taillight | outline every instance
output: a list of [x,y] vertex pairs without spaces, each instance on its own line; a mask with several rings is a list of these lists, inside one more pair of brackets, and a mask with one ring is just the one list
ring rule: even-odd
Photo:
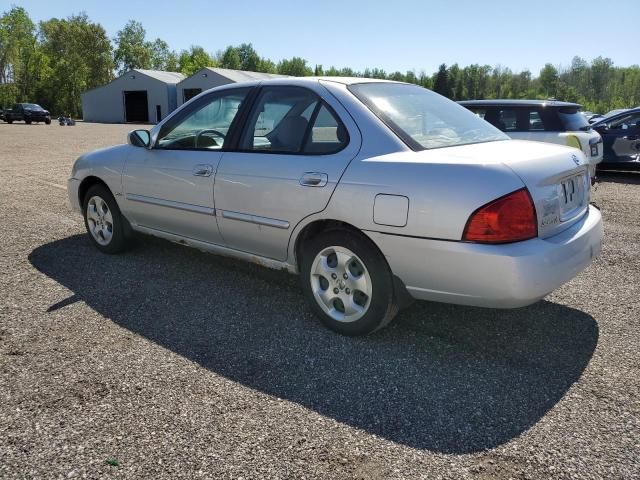
[[481,207],[472,214],[467,222],[462,239],[468,241],[486,243],[505,243],[525,240],[537,237],[537,220],[535,208],[531,196],[525,187],[495,200]]

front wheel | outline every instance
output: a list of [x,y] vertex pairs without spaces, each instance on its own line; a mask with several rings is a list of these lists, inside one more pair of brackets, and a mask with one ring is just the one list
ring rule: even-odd
[[333,230],[321,234],[311,239],[304,245],[301,269],[301,278],[304,294],[316,314],[328,328],[345,335],[365,335],[385,326],[392,320],[398,310],[393,288],[393,278],[389,267],[384,257],[372,242],[362,234],[345,230]]
[[103,185],[95,185],[90,187],[85,196],[83,204],[84,219],[86,228],[94,245],[102,252],[111,254],[121,252],[126,249],[127,244],[124,227],[124,220],[117,204],[111,192]]
[[46,125],[50,125],[51,123],[51,119],[45,119],[45,121],[44,121]]

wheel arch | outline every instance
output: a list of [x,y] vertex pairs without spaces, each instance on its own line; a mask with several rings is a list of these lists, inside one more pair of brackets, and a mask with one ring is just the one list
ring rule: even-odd
[[[366,238],[378,251],[386,261],[386,257],[374,239],[357,227],[353,225],[343,221],[332,219],[323,218],[321,219],[316,219],[306,224],[297,235],[293,244],[293,261],[298,272],[301,272],[302,252],[302,247],[305,241],[317,234],[335,230],[344,230],[353,232]],[[404,307],[412,303],[413,299],[408,292],[404,283],[399,277],[395,275],[387,261],[388,266],[393,278],[394,290],[395,296],[400,306]]]
[[295,238],[293,252],[293,260],[299,272],[302,259],[302,249],[304,242],[311,237],[320,233],[335,230],[347,230],[355,232],[361,235],[363,234],[360,229],[344,221],[324,218],[326,219],[317,219],[310,222],[304,226]]
[[104,186],[113,196],[113,193],[105,181],[94,175],[89,175],[83,179],[79,185],[78,190],[78,197],[79,205],[83,208],[84,203],[84,199],[89,189],[94,185],[99,184]]
[[122,217],[124,230],[126,236],[129,237],[133,234],[133,229],[130,222],[122,211],[117,198],[113,191],[103,179],[94,175],[87,175],[81,182],[78,188],[78,199],[81,210],[84,216],[84,199],[88,191],[92,186],[99,185],[104,186],[108,191],[112,195],[118,209],[118,213]]

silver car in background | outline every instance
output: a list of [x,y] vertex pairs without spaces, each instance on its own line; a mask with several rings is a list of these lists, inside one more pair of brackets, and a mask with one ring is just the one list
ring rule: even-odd
[[590,205],[588,162],[583,153],[569,147],[514,140],[464,108],[428,90],[413,85],[359,78],[290,78],[221,86],[198,95],[152,129],[130,132],[129,143],[85,154],[75,162],[67,187],[72,206],[83,215],[92,242],[104,253],[124,251],[132,231],[150,234],[212,252],[235,257],[300,274],[302,289],[311,306],[326,326],[343,334],[367,334],[389,323],[405,300],[411,298],[497,308],[519,307],[533,303],[578,274],[600,251],[603,233],[600,212]]

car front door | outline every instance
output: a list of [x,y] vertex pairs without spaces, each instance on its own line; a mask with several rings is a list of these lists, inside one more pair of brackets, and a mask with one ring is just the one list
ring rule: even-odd
[[640,161],[640,113],[622,115],[597,128],[603,139],[604,145],[604,157],[603,162],[607,163],[630,162],[635,162]]
[[347,166],[359,151],[360,137],[354,122],[341,105],[327,94],[327,98],[321,99],[324,87],[318,86],[318,90],[289,86],[266,86],[261,89],[247,118],[236,151],[224,153],[217,172],[214,191],[219,227],[227,245],[238,250],[278,260],[286,260],[288,243],[294,228],[302,219],[325,208],[338,181]]
[[125,162],[123,181],[126,213],[139,226],[196,240],[217,244],[223,244],[216,221],[213,189],[215,175],[234,121],[251,88],[240,88],[218,91],[201,97],[170,118],[161,126],[152,148],[132,148]]

